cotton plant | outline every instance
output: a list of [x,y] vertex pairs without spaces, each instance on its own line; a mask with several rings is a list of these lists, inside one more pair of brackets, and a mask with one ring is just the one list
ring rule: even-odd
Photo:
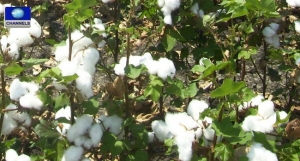
[[269,44],[276,48],[279,48],[280,46],[280,39],[278,34],[277,36],[277,32],[279,28],[279,24],[275,23],[271,23],[271,24],[268,25],[270,26],[265,27],[262,32],[264,36],[264,40]]
[[251,146],[249,152],[247,153],[247,157],[249,160],[250,161],[278,161],[278,159],[275,153],[273,153],[270,151],[264,148],[262,144],[254,142]]
[[205,146],[209,146],[211,144],[208,142],[213,140],[215,132],[211,127],[212,122],[212,118],[206,117],[202,120],[200,119],[200,115],[204,110],[208,108],[208,104],[204,101],[201,101],[193,99],[189,104],[186,112],[177,113],[173,113],[167,112],[165,116],[165,121],[160,120],[156,120],[151,123],[151,125],[153,132],[148,132],[148,139],[150,143],[154,141],[164,142],[167,138],[168,139],[174,138],[174,144],[178,147],[179,159],[183,161],[188,161],[191,159],[193,150],[192,149],[192,144],[201,138],[205,141]]
[[[144,55],[140,56],[132,56],[132,54],[129,58],[129,64],[130,64],[136,67],[142,64],[145,65],[149,74],[156,75],[162,79],[166,81],[167,77],[173,78],[175,76],[176,70],[176,69],[173,62],[170,60],[166,58],[163,58],[163,57],[158,60],[154,60],[149,52],[146,52]],[[115,73],[116,74],[120,76],[124,76],[125,74],[126,61],[127,59],[126,57],[122,57],[119,61],[119,63],[115,65],[114,69]]]
[[31,159],[28,155],[24,154],[18,155],[18,153],[13,149],[8,149],[5,153],[5,160],[8,161],[31,161]]
[[180,0],[158,0],[157,3],[163,13],[164,17],[164,23],[169,25],[173,25],[172,18],[171,12],[179,8],[180,6],[180,2],[181,4]]
[[257,107],[262,101],[263,103],[264,97],[262,95],[258,95],[254,97],[249,101],[247,102],[243,102],[240,106],[239,104],[238,109],[240,112],[252,107]]
[[[71,40],[73,44],[72,46],[71,61],[68,60],[69,54],[69,37],[66,41],[66,44],[62,46],[57,47],[54,53],[56,61],[59,63],[57,66],[61,71],[62,76],[70,76],[76,74],[79,76],[75,81],[76,83],[76,87],[80,92],[84,98],[89,98],[93,96],[93,92],[92,87],[93,77],[95,73],[96,69],[95,67],[100,58],[99,53],[95,46],[94,42],[89,38],[84,36],[83,32],[76,30],[71,33]],[[54,80],[52,85],[58,90],[67,90],[66,86],[65,86]],[[69,81],[68,84],[72,84]]]
[[[94,34],[94,32],[96,33],[100,33],[98,34],[105,38],[107,37],[107,33],[105,31],[105,25],[102,21],[102,20],[98,18],[94,18],[92,26],[91,27],[89,23],[86,23],[80,26],[80,31],[86,31],[90,26],[92,29]],[[103,48],[106,43],[106,41],[104,40],[102,40],[97,44],[98,48]]]
[[2,135],[6,135],[10,134],[17,128],[19,128],[23,130],[26,130],[26,128],[30,127],[31,123],[31,118],[27,112],[22,112],[22,113],[17,111],[18,109],[18,107],[14,104],[9,104],[5,109],[9,111],[7,112],[5,112],[3,122],[1,133]]
[[[256,115],[250,115],[246,117],[242,124],[242,129],[245,131],[253,131],[265,133],[270,133],[274,131],[274,126],[277,120],[276,119],[276,113],[274,110],[274,104],[273,102],[269,100],[265,100],[258,105],[258,111]],[[277,113],[279,113],[279,117],[281,120],[286,118],[287,117],[287,113],[283,111],[281,111]]]
[[125,132],[122,127],[123,122],[124,122],[123,118],[120,117],[115,114],[110,116],[104,115],[100,115],[97,119],[96,117],[96,122],[100,124],[103,131],[110,132],[116,136],[119,138],[117,139],[123,139],[124,137]]
[[286,0],[287,4],[292,7],[300,7],[300,1],[298,0]]

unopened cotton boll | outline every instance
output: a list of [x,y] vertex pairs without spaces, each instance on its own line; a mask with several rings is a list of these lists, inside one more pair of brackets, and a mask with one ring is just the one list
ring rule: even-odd
[[264,101],[258,105],[258,116],[259,114],[262,118],[266,119],[272,115],[274,114],[274,103],[272,101],[268,100]]
[[208,108],[208,104],[204,101],[201,100],[201,101],[194,99],[189,103],[187,110],[187,113],[192,117],[193,117],[194,120],[199,120],[200,114],[201,113],[206,109]]
[[166,58],[161,58],[157,61],[159,62],[159,67],[160,67],[158,71],[157,75],[164,80],[166,80],[168,76],[171,78],[173,78],[175,76],[176,70],[173,62],[170,60]]
[[91,98],[89,97],[93,96],[92,83],[92,76],[87,72],[83,71],[79,71],[77,72],[78,78],[74,81],[76,81],[76,87],[81,93],[85,98]]
[[298,33],[300,33],[300,21],[294,21],[295,27],[295,31]]
[[172,22],[172,18],[171,14],[167,14],[169,15],[165,15],[164,18],[164,23],[170,25],[174,24]]
[[103,132],[101,127],[100,124],[97,123],[93,125],[92,126],[89,131],[89,135],[91,139],[93,146],[93,147],[97,147],[99,144],[103,135]]
[[25,94],[26,95],[20,97],[20,105],[25,108],[33,108],[37,110],[41,110],[42,106],[43,106],[43,102],[35,95],[31,93],[29,93]]
[[174,137],[173,136],[170,132],[168,127],[166,123],[161,120],[156,120],[151,123],[151,125],[152,129],[155,134],[156,138],[161,142],[165,142],[163,141],[167,139]]
[[275,154],[268,150],[263,147],[262,144],[258,143],[253,143],[247,155],[247,156],[249,159],[249,161],[278,161],[276,154]]
[[14,79],[11,84],[10,87],[9,92],[10,90],[10,98],[13,100],[17,101],[19,98],[27,93],[28,93],[28,92],[24,86],[22,84],[19,79]]
[[269,27],[265,27],[262,32],[265,37],[271,37],[275,35],[276,35],[276,33],[272,28],[268,26]]
[[31,161],[30,157],[24,154],[22,154],[19,156],[18,157],[16,161]]
[[8,161],[16,161],[18,159],[18,155],[16,151],[13,149],[8,149],[5,153],[5,160]]
[[84,150],[81,146],[70,146],[64,153],[62,160],[63,161],[79,161],[81,158],[83,154]]

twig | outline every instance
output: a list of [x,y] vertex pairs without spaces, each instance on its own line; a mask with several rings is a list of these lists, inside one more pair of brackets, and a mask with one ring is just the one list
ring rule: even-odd
[[[75,107],[74,98],[75,96],[73,92],[71,91],[69,91],[70,97],[70,105],[71,109],[70,107],[71,113],[71,124],[72,126],[75,122]],[[68,30],[69,42],[69,51],[68,60],[71,61],[72,57],[72,49],[73,43],[71,37],[71,29],[69,26]],[[72,84],[73,86],[74,84],[74,80]]]

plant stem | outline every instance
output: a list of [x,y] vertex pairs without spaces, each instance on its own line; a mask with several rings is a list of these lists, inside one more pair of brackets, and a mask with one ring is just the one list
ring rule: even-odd
[[[75,122],[75,106],[74,99],[75,97],[74,92],[70,91],[69,90],[70,98],[70,104],[71,116],[71,120],[70,121],[72,126]],[[72,49],[73,43],[71,37],[71,29],[69,26],[68,30],[69,42],[69,51],[68,60],[71,61],[72,59]],[[72,88],[74,85],[74,80],[72,83]]]
[[162,120],[164,116],[163,109],[163,100],[164,86],[163,86],[161,90],[161,92],[159,100],[159,106],[160,104],[159,111],[159,116]]
[[[116,63],[118,62],[119,46],[119,32],[117,28],[115,31],[115,47],[113,55],[114,55],[114,62]],[[119,4],[118,0],[115,0],[114,5],[114,14],[115,14],[114,16],[115,22],[119,22]]]
[[[213,143],[212,147],[211,148],[211,152],[212,150],[211,154],[211,158],[209,159],[214,160],[213,157],[214,159],[214,152],[213,152],[217,142],[217,138],[216,134],[214,134]],[[221,106],[221,108],[218,115],[218,120],[216,121],[221,122],[222,120],[222,119],[224,108],[224,103],[222,103]]]
[[264,62],[263,67],[262,71],[263,69],[263,83],[262,81],[263,85],[263,95],[265,98],[266,92],[266,85],[267,87],[266,83],[266,79],[267,75],[266,77],[267,67],[266,57],[267,51],[267,45],[265,41],[263,41],[263,45],[264,49],[263,47],[264,51],[263,60]]
[[[5,98],[6,100],[5,95],[6,93],[5,88],[6,84],[5,79],[5,75],[4,70],[2,70],[0,71],[1,73],[1,90],[2,96],[1,94],[2,100],[2,104],[0,108],[0,114],[1,112],[0,121],[0,138],[2,134],[2,128],[4,120],[4,116],[5,102]],[[3,58],[3,64],[7,63],[6,62],[5,56],[3,52],[1,45],[0,47],[0,51]],[[2,153],[0,153],[0,160],[2,157]],[[4,140],[1,140],[1,144],[2,142]]]

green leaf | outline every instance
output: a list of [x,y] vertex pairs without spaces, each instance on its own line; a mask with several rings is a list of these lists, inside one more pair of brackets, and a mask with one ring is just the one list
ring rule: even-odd
[[218,143],[215,148],[214,151],[215,151],[214,156],[215,158],[219,157],[222,161],[226,161],[230,160],[233,154],[233,149],[231,145],[230,144]]
[[40,124],[38,124],[34,127],[34,131],[38,136],[42,137],[46,137],[51,138],[51,137],[55,138],[60,136],[60,133],[54,128],[52,128],[52,122],[48,122],[48,121],[42,119],[41,121],[40,119]]
[[54,106],[55,109],[61,107],[63,107],[70,104],[70,100],[68,96],[66,95],[68,94],[63,93],[62,94],[57,97],[56,97],[54,101],[55,101],[55,108]]
[[65,14],[63,17],[64,23],[67,29],[70,28],[72,30],[78,29],[80,27],[80,23],[77,18],[77,17],[71,14]]
[[65,147],[64,146],[63,142],[61,141],[57,141],[56,148],[55,153],[56,151],[56,161],[57,161],[61,160],[64,154]]
[[124,148],[123,143],[122,141],[116,141],[114,145],[111,149],[111,153],[112,157],[114,157],[118,155],[122,152]]
[[129,65],[125,67],[125,74],[130,78],[134,79],[140,76],[141,73],[147,70],[147,69],[144,65],[140,65],[136,67],[131,64],[129,64]]
[[94,10],[90,9],[86,9],[84,10],[83,10],[77,14],[76,15],[78,21],[81,22],[82,22],[88,19],[94,15]]
[[87,0],[89,1],[85,0],[79,0],[81,1],[82,9],[83,10],[87,8],[93,7],[98,5],[98,2],[95,0]]
[[173,37],[169,35],[164,35],[162,39],[162,42],[166,51],[168,52],[172,50],[176,44],[176,39]]
[[116,136],[113,134],[109,132],[104,132],[102,138],[101,137],[101,142],[102,144],[100,148],[101,152],[105,153],[106,152],[112,152],[112,148],[113,149],[115,144],[117,140]]
[[193,97],[197,94],[198,90],[197,85],[196,87],[196,83],[191,83],[187,88],[183,89],[182,90],[183,95],[181,96],[184,100],[184,98]]
[[166,93],[166,94],[171,95],[179,96],[181,94],[181,90],[176,84],[172,84],[170,85],[165,87]]
[[136,161],[148,161],[148,152],[147,152],[143,150],[140,149],[136,151],[134,155]]
[[18,75],[25,69],[23,68],[18,64],[15,62],[9,65],[9,66],[4,69],[6,75],[9,76]]
[[82,0],[73,0],[71,3],[64,5],[64,7],[67,11],[69,13],[73,13],[78,10],[81,9],[82,6],[81,1]]
[[76,74],[68,76],[61,76],[62,82],[65,83],[71,82],[77,79],[78,77],[78,75]]
[[252,56],[251,55],[257,54],[257,50],[255,49],[247,49],[249,50],[244,50],[240,52],[239,51],[238,58],[238,59],[245,58],[243,59],[248,59]]
[[99,107],[100,105],[99,101],[94,98],[91,99],[87,101],[83,101],[82,104],[82,106],[85,108],[84,113],[85,114],[89,114],[94,115],[99,111]]
[[40,100],[42,101],[44,106],[46,106],[51,105],[52,107],[53,102],[51,98],[47,93],[43,91],[39,91],[37,95]]
[[153,101],[158,102],[161,94],[162,88],[162,87],[157,85],[155,86],[150,85],[148,86],[147,86],[144,93],[145,97],[151,96],[149,97],[151,97]]
[[232,94],[238,92],[243,88],[246,86],[245,82],[235,82],[231,79],[227,79],[229,78],[225,79],[222,85],[218,88],[211,92],[211,96],[212,98],[221,97]]
[[223,135],[225,137],[229,137],[238,136],[239,134],[242,130],[240,128],[236,127],[235,128],[231,122],[230,117],[223,118],[221,122],[215,121],[213,122],[212,127],[214,129],[215,129],[217,135],[220,136],[218,135]]
[[26,64],[24,65],[30,66],[43,63],[49,60],[50,59],[35,59],[32,58],[28,59],[19,61]]
[[257,132],[253,131],[253,140],[256,142],[261,143],[264,147],[265,148],[268,150],[272,151],[270,152],[275,152],[277,151],[275,147],[276,144],[274,140],[267,140],[266,135],[266,134],[259,132]]

